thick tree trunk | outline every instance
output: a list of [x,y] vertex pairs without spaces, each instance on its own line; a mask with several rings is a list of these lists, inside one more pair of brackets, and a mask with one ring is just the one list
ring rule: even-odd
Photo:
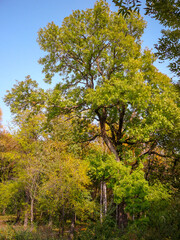
[[120,161],[120,159],[117,151],[109,137],[107,136],[106,132],[105,123],[106,125],[106,120],[107,116],[106,111],[107,110],[103,109],[103,114],[100,114],[98,110],[95,111],[99,118],[100,123],[101,135],[105,143],[111,152],[115,155],[116,159],[116,161]]
[[116,216],[117,220],[117,224],[120,229],[123,229],[127,227],[128,221],[127,215],[124,210],[125,206],[125,202],[123,200],[121,203],[117,205]]
[[101,131],[102,137],[105,143],[109,149],[115,156],[116,157],[116,161],[118,161],[119,163],[120,159],[118,153],[115,148],[113,144],[109,138],[106,133],[105,127],[105,123],[104,126],[101,127]]

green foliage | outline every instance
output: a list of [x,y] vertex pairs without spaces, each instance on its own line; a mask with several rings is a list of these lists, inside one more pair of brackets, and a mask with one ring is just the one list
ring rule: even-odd
[[126,232],[122,238],[123,240],[138,239],[144,239],[149,240],[153,239],[162,240],[172,239],[175,240],[179,239],[180,234],[179,227],[179,220],[180,216],[179,211],[179,200],[178,202],[176,198],[176,201],[170,201],[162,200],[155,202],[152,203],[150,207],[145,219],[143,219],[137,220],[131,223],[126,231]]
[[[46,28],[40,30],[38,40],[42,50],[46,51],[50,54],[40,59],[40,63],[44,65],[43,73],[44,71],[46,74],[46,81],[50,82],[52,77],[56,72],[61,75],[65,76],[66,83],[61,86],[62,90],[66,88],[71,88],[73,83],[80,83],[84,85],[87,77],[87,86],[92,87],[93,82],[90,81],[90,75],[98,81],[101,74],[98,70],[97,65],[97,61],[99,61],[99,65],[104,72],[105,76],[111,71],[114,72],[112,69],[115,63],[118,67],[118,59],[122,53],[127,51],[128,47],[131,46],[130,50],[131,54],[135,53],[136,44],[133,43],[133,37],[139,39],[143,32],[144,22],[136,16],[132,16],[126,21],[116,13],[110,12],[109,6],[104,1],[100,1],[95,4],[94,9],[88,9],[85,11],[75,11],[68,17],[64,19],[61,27],[59,27],[52,22],[48,24]],[[116,59],[113,59],[113,47],[117,47],[118,50]],[[83,89],[80,85],[76,90],[70,89],[78,95],[78,91]],[[131,22],[132,23],[131,30],[126,25]],[[73,95],[71,99],[69,96],[69,101],[73,100]],[[104,61],[101,61],[102,57]],[[122,48],[123,45],[124,51]]]
[[[180,56],[179,51],[180,45],[179,41],[180,37],[179,25],[180,13],[180,4],[178,0],[146,0],[145,15],[149,15],[159,21],[163,25],[170,28],[167,30],[162,30],[162,36],[163,37],[159,38],[158,44],[155,44],[157,51],[156,55],[158,56],[160,60],[167,60],[170,62],[169,65],[170,70],[178,76],[180,76]],[[126,17],[134,11],[140,12],[140,6],[142,5],[142,1],[136,0],[131,1],[129,0],[121,1],[123,0],[113,0],[114,4],[119,7],[119,13],[123,14]]]
[[80,240],[84,240],[88,239],[93,240],[97,239],[98,240],[112,240],[121,239],[119,238],[121,234],[119,229],[117,228],[116,223],[112,217],[111,216],[107,216],[101,224],[98,220],[96,223],[91,223],[84,229],[79,232],[75,238],[75,239]]
[[[146,12],[145,14],[149,14],[150,15],[161,22],[163,25],[171,27],[176,25],[178,28],[179,8],[179,1],[177,0],[158,0],[160,1],[152,0],[146,0],[146,4],[145,8]],[[140,8],[142,4],[142,0],[113,0],[111,1],[115,3],[115,5],[119,7],[119,12],[126,16],[129,14],[133,11],[140,11]]]
[[17,119],[17,123],[19,123],[19,121],[24,114],[25,109],[26,110],[30,112],[28,113],[34,114],[38,114],[43,108],[45,103],[46,95],[44,90],[40,88],[38,88],[38,83],[30,78],[30,76],[26,76],[25,81],[18,82],[17,80],[17,84],[14,84],[14,86],[11,91],[7,91],[7,93],[5,97],[4,98],[4,102],[9,106],[10,106],[11,111],[15,116]]
[[21,183],[14,181],[8,181],[10,182],[1,183],[0,186],[0,204],[1,210],[2,212],[4,208],[5,209],[10,213],[12,213],[21,206],[23,205],[24,197],[23,187],[22,187]]
[[139,14],[140,9],[139,8],[141,5],[141,1],[137,0],[131,0],[133,1],[129,0],[124,1],[122,0],[112,0],[115,4],[115,5],[119,7],[119,13],[120,13],[125,17],[126,17],[132,13],[132,11],[137,11]]
[[[164,201],[168,201],[171,196],[166,187],[159,182],[149,185],[148,181],[144,177],[145,173],[144,173],[142,164],[132,172],[131,167],[126,165],[122,162],[116,162],[113,158],[113,156],[108,155],[96,150],[92,150],[89,154],[88,159],[90,163],[89,171],[89,175],[93,182],[106,181],[108,189],[113,189],[114,202],[117,204],[121,203],[123,200],[126,204],[125,211],[134,219],[139,219],[141,214],[141,221],[149,210],[150,206],[157,202]],[[148,218],[143,219],[147,222]]]
[[171,71],[179,76],[180,76],[180,56],[179,52],[180,44],[179,38],[180,40],[180,31],[177,29],[173,30],[162,30],[163,37],[160,38],[158,42],[155,46],[157,50],[157,54],[156,52],[157,58],[158,56],[160,60],[167,60],[171,63],[168,65]]

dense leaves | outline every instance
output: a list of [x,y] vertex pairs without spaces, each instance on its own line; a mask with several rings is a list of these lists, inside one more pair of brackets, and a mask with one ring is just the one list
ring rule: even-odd
[[[159,38],[158,44],[155,44],[157,51],[156,55],[158,56],[160,60],[169,60],[169,69],[179,77],[180,75],[180,41],[179,43],[180,35],[179,25],[180,19],[180,4],[179,0],[159,0],[161,1],[153,0],[146,0],[145,15],[149,15],[157,20],[166,27],[166,29],[162,31],[162,36],[163,37]],[[122,13],[125,17],[133,11],[139,12],[143,1],[135,0],[132,1],[128,0],[123,1],[121,0],[112,0],[119,8],[119,13]],[[169,28],[167,31],[167,26]]]

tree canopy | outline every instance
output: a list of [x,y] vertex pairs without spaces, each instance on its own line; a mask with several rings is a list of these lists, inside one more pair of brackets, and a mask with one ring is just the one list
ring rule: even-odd
[[139,145],[146,144],[144,148],[148,154],[157,146],[159,138],[165,135],[169,132],[174,131],[174,126],[177,126],[179,121],[177,113],[178,109],[176,102],[177,95],[173,85],[168,77],[160,73],[153,65],[155,58],[153,54],[147,49],[143,51],[140,44],[140,40],[145,24],[142,18],[135,13],[125,18],[115,12],[110,11],[108,4],[103,1],[98,1],[95,5],[94,9],[89,9],[86,11],[74,11],[69,17],[65,18],[61,28],[52,22],[39,31],[38,41],[41,47],[48,55],[40,59],[40,63],[44,66],[43,71],[46,77],[45,81],[51,82],[52,78],[56,73],[62,76],[62,80],[56,86],[52,94],[53,102],[50,102],[48,110],[50,116],[57,115],[61,113],[73,113],[75,119],[76,117],[85,124],[98,122],[99,129],[93,136],[89,134],[90,139],[100,135],[108,147],[115,155],[118,161],[123,158],[123,154],[124,144],[130,148],[134,145]]
[[[179,43],[180,35],[179,25],[180,19],[180,4],[179,0],[162,0],[158,1],[154,0],[145,0],[145,15],[149,15],[159,21],[162,25],[166,27],[166,29],[162,31],[162,36],[159,40],[155,45],[157,51],[156,55],[158,56],[160,60],[169,60],[169,69],[179,77],[180,75],[180,41]],[[128,0],[113,0],[114,4],[119,7],[119,13],[121,13],[125,16],[133,11],[139,12],[143,1],[137,0],[130,1]]]

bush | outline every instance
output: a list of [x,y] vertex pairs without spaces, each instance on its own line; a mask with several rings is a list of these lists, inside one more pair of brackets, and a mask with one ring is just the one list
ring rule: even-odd
[[60,240],[53,232],[48,230],[45,228],[44,228],[40,230],[35,230],[31,231],[30,229],[25,230],[23,229],[18,229],[18,230],[10,226],[6,227],[0,231],[0,240],[55,240],[59,239]]
[[75,239],[80,240],[113,240],[120,239],[120,232],[116,225],[115,221],[110,217],[109,216],[104,219],[103,223],[99,223],[101,222],[99,221],[93,223],[91,222],[87,228],[86,230],[81,230],[77,235]]

